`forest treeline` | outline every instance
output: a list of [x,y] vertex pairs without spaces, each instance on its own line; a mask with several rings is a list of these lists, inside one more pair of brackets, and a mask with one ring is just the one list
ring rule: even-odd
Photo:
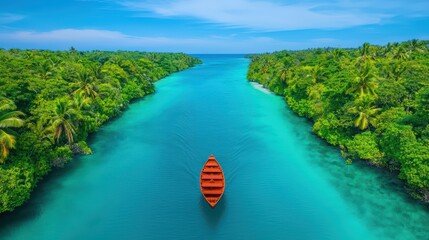
[[388,168],[399,173],[399,178],[403,179],[412,196],[429,202],[429,41],[411,40],[403,43],[390,43],[385,46],[377,46],[366,43],[356,49],[313,49],[298,51],[284,51],[252,56],[247,78],[260,83],[277,94],[282,95],[290,108],[299,115],[311,119],[314,123],[313,132],[331,144],[339,147],[348,164],[357,159],[365,160],[374,165]]
[[85,142],[89,133],[96,131],[105,122],[121,113],[132,100],[154,92],[153,82],[173,73],[201,63],[199,59],[180,53],[162,53],[128,52],[124,51],[110,52],[103,51],[81,52],[72,48],[68,51],[22,50],[14,49],[0,51],[0,212],[10,211],[27,200],[39,180],[54,168],[63,166],[72,159],[74,154],[88,154],[92,152]]

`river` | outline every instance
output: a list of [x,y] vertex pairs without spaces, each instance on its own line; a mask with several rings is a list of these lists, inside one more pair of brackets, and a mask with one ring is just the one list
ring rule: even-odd
[[[225,239],[429,239],[429,209],[407,195],[401,183],[392,173],[357,162],[347,166],[337,149],[326,144],[311,133],[311,123],[291,112],[281,98],[246,80],[246,73],[249,61],[242,56],[230,55],[200,55],[203,64],[168,77],[156,83],[156,93],[132,104],[122,116],[104,127],[92,137],[90,142],[94,155],[76,157],[71,164],[50,174],[34,192],[30,201],[15,211],[0,217],[0,239],[45,239]],[[199,175],[203,165],[212,152],[223,167],[226,179],[225,194],[214,210],[203,200],[199,187]]]

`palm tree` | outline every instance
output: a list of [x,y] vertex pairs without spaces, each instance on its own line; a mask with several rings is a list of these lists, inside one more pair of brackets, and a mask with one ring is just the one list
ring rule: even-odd
[[371,45],[368,43],[364,43],[359,49],[359,55],[360,55],[357,59],[357,64],[359,65],[362,63],[366,63],[366,62],[374,59],[374,54],[372,51]]
[[306,77],[309,79],[312,84],[316,84],[316,83],[324,80],[325,76],[324,68],[319,65],[315,65],[317,66],[309,66],[305,69],[307,69],[309,73]]
[[329,52],[329,56],[333,59],[334,62],[340,65],[342,59],[345,55],[345,51],[342,49],[334,49]]
[[383,51],[383,56],[386,57],[392,54],[399,45],[398,43],[391,43],[389,42],[384,48],[383,46],[384,53]]
[[386,66],[387,70],[386,72],[387,78],[392,79],[397,82],[399,82],[402,78],[401,79],[402,74],[406,71],[408,66],[406,63],[407,62],[402,61],[398,60],[400,61],[393,61],[389,64]]
[[76,127],[77,123],[78,113],[73,107],[71,101],[65,98],[57,100],[55,104],[54,113],[53,117],[50,120],[50,129],[53,134],[54,140],[55,138],[58,144],[62,136],[65,136],[69,145],[73,144],[73,139],[76,132]]
[[38,64],[38,71],[41,79],[46,80],[53,74],[52,70],[52,66],[49,60],[44,60]]
[[85,71],[82,72],[77,74],[78,80],[74,85],[78,87],[71,95],[75,95],[79,93],[79,92],[83,92],[85,96],[91,99],[95,99],[98,95],[98,90],[95,86],[94,83],[95,79],[92,75]]
[[325,90],[325,86],[321,83],[316,83],[316,84],[309,86],[307,89],[308,98],[310,103],[312,103],[312,108],[311,106],[312,111],[316,116],[318,115],[322,115],[324,110],[323,106],[322,97],[323,94]]
[[401,47],[396,48],[394,52],[393,58],[395,59],[404,61],[409,59],[410,55],[410,54],[403,46],[399,46]]
[[425,43],[422,41],[415,39],[411,39],[413,40],[408,41],[407,44],[409,48],[410,53],[413,52],[424,52],[425,47]]
[[[88,111],[88,109],[91,105],[91,99],[85,97],[84,92],[80,92],[74,96],[72,100],[72,108],[74,108],[75,112],[75,120],[77,120],[76,127],[79,127],[79,122],[82,121],[83,121],[84,124],[85,115],[92,115],[92,111]],[[83,127],[86,128],[85,123],[84,125]]]
[[10,149],[15,148],[16,141],[15,134],[10,128],[15,128],[22,127],[25,122],[20,117],[24,115],[21,111],[14,111],[16,108],[15,104],[10,100],[4,97],[0,97],[0,163],[4,163],[6,158],[9,154]]
[[381,110],[381,108],[377,108],[371,105],[372,101],[368,98],[364,98],[366,99],[359,99],[359,100],[355,102],[355,106],[354,106],[348,110],[349,112],[354,114],[358,114],[358,118],[355,120],[355,124],[354,125],[362,130],[368,128],[369,124],[374,125],[372,126],[376,125],[373,123],[375,115]]
[[85,108],[89,107],[91,103],[91,99],[90,99],[86,97],[84,92],[78,92],[73,98],[73,106],[77,111],[81,111]]
[[47,123],[46,119],[42,118],[37,121],[38,122],[33,123],[29,123],[29,128],[30,128],[38,135],[40,143],[41,142],[44,142],[42,141],[47,140],[51,145],[55,144],[55,140],[54,140],[49,127],[47,127]]
[[261,72],[262,74],[266,73],[269,69],[269,68],[272,64],[272,60],[268,58],[264,57],[263,59],[262,57],[261,64]]
[[290,69],[290,64],[285,62],[286,63],[280,63],[276,65],[276,71],[280,79],[280,80],[285,81],[288,76]]
[[92,73],[94,81],[98,81],[102,82],[104,77],[102,70],[102,65],[100,64],[95,64],[91,66],[90,65],[90,70]]
[[378,87],[377,76],[375,72],[374,68],[370,63],[366,63],[364,66],[355,73],[356,76],[353,84],[350,89],[349,87],[348,93],[352,93],[359,94],[359,97],[363,97],[365,95],[376,95],[375,90]]

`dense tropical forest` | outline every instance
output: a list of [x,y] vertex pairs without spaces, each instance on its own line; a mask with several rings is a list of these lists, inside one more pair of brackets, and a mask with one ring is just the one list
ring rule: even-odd
[[88,52],[81,52],[72,48],[68,51],[20,50],[16,49],[0,50],[0,212],[10,211],[27,200],[38,181],[55,167],[61,167],[71,160],[74,154],[90,154],[91,150],[85,141],[90,133],[95,131],[105,122],[121,113],[132,100],[154,92],[154,82],[170,74],[199,64],[200,60],[181,53],[152,53],[119,51],[115,52],[96,51]]
[[354,160],[361,159],[376,166],[385,167],[397,172],[400,179],[404,180],[409,191],[413,196],[429,203],[429,56],[428,41],[411,40],[403,43],[390,43],[385,46],[376,46],[366,43],[358,49],[312,49],[301,51],[284,51],[252,56],[247,78],[251,81],[259,82],[277,94],[282,95],[290,108],[299,115],[310,119],[314,122],[313,132],[331,144],[339,147],[348,165]]

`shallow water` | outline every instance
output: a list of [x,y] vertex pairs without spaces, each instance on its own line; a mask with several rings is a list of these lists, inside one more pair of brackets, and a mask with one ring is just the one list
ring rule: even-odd
[[[294,115],[286,106],[282,99],[245,80],[249,60],[239,56],[200,56],[204,64],[173,75],[156,83],[156,93],[134,104],[119,118],[103,128],[92,138],[93,155],[76,158],[70,165],[53,173],[39,185],[29,203],[12,213],[0,215],[0,239],[22,239],[429,239],[429,210],[418,202],[409,198],[393,174],[358,163],[347,166],[338,151],[311,134],[311,123]],[[199,186],[199,172],[211,152],[222,165],[226,179],[225,194],[215,209],[211,209],[201,196]]]

